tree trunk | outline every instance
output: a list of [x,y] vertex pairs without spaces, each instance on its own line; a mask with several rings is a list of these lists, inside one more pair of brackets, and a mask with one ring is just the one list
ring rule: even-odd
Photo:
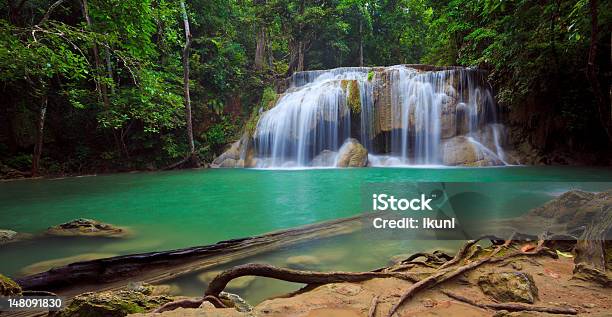
[[265,28],[261,26],[257,34],[256,44],[255,61],[254,60],[255,69],[259,70],[263,69],[266,47],[266,35]]
[[[107,73],[107,77],[110,82],[113,82],[113,70],[110,55],[110,51],[108,47],[105,48],[106,69]],[[110,90],[111,90],[111,94],[114,94],[114,86],[111,85]]]
[[362,20],[360,17],[359,28],[360,39],[359,58],[359,66],[362,67],[363,67],[364,63],[363,62],[363,24]]
[[597,216],[593,219],[591,224],[587,225],[584,232],[579,240],[578,240],[574,250],[576,254],[574,261],[575,265],[574,270],[574,278],[592,281],[607,286],[611,286],[612,281],[607,270],[605,242],[610,238],[610,230],[612,230],[612,214],[602,209]]
[[612,142],[612,132],[610,128],[610,123],[611,119],[610,114],[610,105],[605,95],[601,89],[601,87],[598,76],[597,54],[599,29],[598,24],[598,0],[590,0],[589,2],[591,19],[591,34],[589,51],[587,69],[587,75],[593,90],[601,125],[607,135],[610,142]]
[[[263,22],[258,25],[259,29],[257,33],[256,40],[256,47],[254,65],[256,70],[262,70],[265,62],[266,54],[266,29]],[[267,0],[254,0],[253,3],[256,6],[260,6],[265,4]]]
[[189,22],[185,2],[181,1],[180,3],[182,12],[185,35],[185,46],[184,46],[182,59],[183,65],[184,100],[185,108],[185,115],[187,128],[187,132],[190,154],[191,158],[195,158],[195,149],[193,133],[192,114],[189,85],[189,76],[190,70],[189,61],[191,42],[191,36]]
[[[110,104],[107,91],[107,87],[105,83],[99,83],[99,79],[95,79],[96,87],[99,91],[104,104],[105,109],[108,109],[110,106]],[[101,60],[97,43],[94,42],[93,45],[92,50],[94,57],[94,61],[96,69],[96,74],[100,77],[103,73]],[[88,28],[93,31],[93,23],[89,15],[88,4],[87,0],[82,0],[82,6],[83,14],[87,24]]]
[[299,40],[298,45],[297,60],[297,64],[296,71],[303,71],[304,69],[304,42]]
[[32,171],[31,169],[32,178],[38,176],[39,170],[40,161],[42,150],[44,135],[44,123],[46,115],[48,100],[46,93],[45,93],[42,100],[38,116],[36,136],[36,142],[34,147],[34,151],[32,159]]

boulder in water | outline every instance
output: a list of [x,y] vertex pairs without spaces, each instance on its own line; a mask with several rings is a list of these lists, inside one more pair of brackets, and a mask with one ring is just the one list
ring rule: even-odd
[[441,144],[442,161],[444,165],[457,166],[487,166],[504,165],[491,151],[486,149],[471,141],[470,138],[463,136],[458,136],[445,140]]
[[523,272],[494,272],[480,276],[478,280],[478,285],[483,292],[495,300],[501,302],[520,302],[532,304],[538,299],[538,289],[535,284],[533,278],[530,274]]
[[46,232],[48,235],[59,236],[75,236],[108,237],[123,237],[128,234],[127,230],[110,224],[100,222],[96,220],[81,218],[49,228]]
[[0,275],[0,296],[10,296],[21,295],[22,291],[21,287],[15,282],[11,279],[1,274]]
[[367,166],[368,158],[368,153],[367,149],[360,144],[357,140],[353,138],[349,138],[342,146],[339,151],[337,160],[336,165],[338,167],[363,167]]
[[11,243],[24,240],[25,239],[32,238],[30,234],[23,233],[19,233],[12,230],[2,229],[0,229],[0,245]]

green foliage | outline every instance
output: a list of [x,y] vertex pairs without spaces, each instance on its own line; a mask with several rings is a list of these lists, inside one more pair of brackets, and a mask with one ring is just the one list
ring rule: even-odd
[[15,169],[20,170],[27,170],[31,167],[32,161],[32,155],[30,154],[18,154],[20,155],[13,156],[4,161],[6,165]]
[[[509,107],[518,107],[528,102],[545,104],[564,119],[568,130],[584,133],[596,118],[589,86],[584,74],[590,41],[590,22],[589,1],[581,0],[551,2],[479,0],[396,0],[276,0],[254,1],[194,0],[187,3],[192,39],[190,59],[190,85],[196,143],[202,158],[211,159],[238,136],[242,127],[253,134],[261,112],[270,109],[278,98],[271,83],[296,71],[302,54],[304,70],[320,69],[358,65],[362,48],[365,65],[380,66],[407,63],[476,66],[488,70],[499,101]],[[166,0],[89,0],[89,24],[78,2],[63,2],[42,19],[55,0],[25,1],[19,9],[12,2],[0,8],[0,77],[3,98],[0,102],[0,135],[10,139],[2,139],[2,162],[9,162],[12,156],[20,169],[29,169],[22,153],[30,153],[38,115],[43,101],[48,100],[45,146],[49,166],[56,170],[133,168],[153,161],[160,166],[186,154],[182,56],[185,40],[179,2]],[[610,0],[599,3],[600,50],[608,50],[611,19]],[[601,82],[609,82],[609,54],[601,53]],[[253,67],[257,45],[264,48],[264,69]],[[350,93],[349,104],[357,109],[357,93]],[[372,82],[375,73],[369,72],[367,79]],[[20,127],[8,128],[15,120]]]
[[214,124],[206,131],[202,137],[205,143],[209,144],[213,147],[222,147],[227,144],[235,140],[239,131],[236,124],[232,120],[229,116],[223,116],[220,121]]
[[278,97],[279,97],[274,88],[270,86],[266,86],[263,91],[261,99],[260,107],[266,111],[274,107],[276,102],[277,102]]

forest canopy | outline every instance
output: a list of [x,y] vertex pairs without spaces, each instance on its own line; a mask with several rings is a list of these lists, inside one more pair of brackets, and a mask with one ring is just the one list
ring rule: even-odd
[[487,70],[498,101],[507,113],[521,112],[530,114],[521,120],[546,120],[551,127],[541,141],[539,134],[529,137],[534,146],[545,152],[564,146],[573,151],[594,151],[610,143],[610,26],[612,12],[610,1],[386,0],[197,0],[186,1],[148,0],[6,0],[0,9],[0,66],[2,97],[0,103],[0,167],[46,174],[58,174],[164,168],[191,153],[186,127],[184,83],[186,55],[189,69],[187,75],[193,124],[194,151],[200,161],[209,162],[229,143],[238,139],[250,116],[275,98],[275,83],[297,71],[352,66],[378,66],[419,63],[477,67]]

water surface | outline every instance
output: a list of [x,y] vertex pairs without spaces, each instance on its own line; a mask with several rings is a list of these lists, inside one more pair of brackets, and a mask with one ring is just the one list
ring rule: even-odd
[[369,182],[454,181],[480,182],[557,181],[612,181],[612,170],[596,168],[549,167],[502,167],[498,168],[372,168],[350,169],[282,170],[219,169],[105,175],[48,180],[26,180],[0,183],[0,228],[36,234],[40,234],[48,227],[77,218],[91,218],[121,226],[130,227],[135,234],[125,239],[79,238],[43,238],[0,247],[0,272],[17,277],[22,268],[33,263],[89,253],[114,255],[163,250],[208,244],[227,239],[256,235],[275,230],[354,215],[361,212],[361,186]]

